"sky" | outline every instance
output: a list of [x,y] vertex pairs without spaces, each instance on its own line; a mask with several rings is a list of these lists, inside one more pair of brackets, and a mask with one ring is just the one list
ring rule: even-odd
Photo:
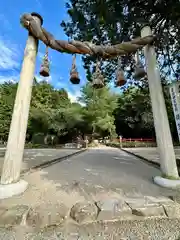
[[[66,12],[65,4],[65,0],[55,0],[51,1],[45,0],[32,0],[28,1],[20,0],[6,0],[1,4],[0,11],[0,23],[1,21],[0,30],[0,83],[10,80],[13,81],[18,81],[21,69],[21,65],[23,60],[24,50],[26,43],[28,35],[28,31],[21,26],[20,21],[20,17],[25,13],[37,12],[42,16],[44,21],[43,26],[44,27],[55,36],[56,39],[67,40],[67,37],[64,32],[60,25],[62,20],[68,20],[69,18]],[[77,68],[80,76],[81,82],[79,85],[75,85],[71,84],[69,78],[69,74],[72,62],[72,55],[58,52],[54,50],[50,49],[49,52],[49,56],[51,63],[51,76],[46,80],[50,83],[56,88],[65,88],[68,92],[69,96],[72,101],[76,101],[77,97],[80,96],[80,90],[82,86],[86,83],[86,79],[85,72],[83,68],[83,64],[80,55],[77,56]],[[45,45],[40,42],[39,47],[37,58],[36,68],[35,73],[37,80],[42,80],[42,78],[39,74],[40,67],[45,50]]]
[[[0,83],[10,80],[18,81],[21,69],[26,41],[28,36],[28,31],[21,26],[20,21],[20,17],[25,13],[37,12],[42,16],[44,21],[43,25],[47,30],[53,34],[56,39],[67,40],[67,37],[60,25],[62,20],[67,21],[69,17],[66,12],[65,4],[66,0],[55,0],[51,1],[45,0],[31,0],[27,1],[21,0],[5,0],[0,6],[0,23],[1,21],[0,30]],[[81,55],[77,55],[77,67],[81,81],[79,85],[74,85],[70,83],[69,76],[70,70],[72,63],[72,55],[58,52],[51,49],[49,51],[49,55],[51,63],[50,70],[51,68],[51,76],[46,80],[56,88],[65,88],[67,91],[72,101],[76,101],[80,94],[80,89],[86,82],[86,78],[85,71],[83,67],[83,63],[81,59]],[[40,42],[36,65],[35,76],[39,81],[44,79],[39,74],[40,67],[45,50],[45,45]],[[114,85],[111,81],[110,88],[115,92],[121,92],[121,89],[114,88]]]

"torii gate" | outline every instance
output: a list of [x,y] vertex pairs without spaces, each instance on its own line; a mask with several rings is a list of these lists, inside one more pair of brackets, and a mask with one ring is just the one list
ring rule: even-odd
[[142,28],[141,33],[141,38],[134,39],[130,42],[125,42],[111,46],[98,46],[88,42],[71,41],[69,42],[54,39],[53,35],[48,32],[42,27],[43,21],[42,17],[36,13],[29,14],[24,14],[21,18],[21,24],[30,32],[27,40],[21,72],[12,117],[7,145],[2,173],[1,176],[0,195],[0,199],[7,198],[21,193],[25,191],[28,185],[28,183],[20,179],[20,174],[23,157],[29,112],[34,74],[36,61],[36,57],[38,49],[38,39],[45,43],[45,45],[60,52],[63,52],[77,54],[86,54],[95,55],[104,59],[110,58],[133,53],[140,49],[144,48],[144,53],[146,62],[146,66],[152,106],[157,143],[160,155],[160,162],[162,174],[166,177],[163,178],[159,176],[155,177],[154,180],[157,184],[169,187],[176,187],[180,184],[180,180],[171,180],[167,178],[179,179],[171,134],[167,114],[162,88],[159,69],[157,67],[155,51],[153,45],[154,37],[152,34],[151,28],[147,25]]

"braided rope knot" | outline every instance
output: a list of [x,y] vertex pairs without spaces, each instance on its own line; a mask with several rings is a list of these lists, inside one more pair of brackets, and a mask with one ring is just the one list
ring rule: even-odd
[[30,21],[32,18],[31,14],[25,14],[21,17],[20,21],[21,25],[28,30],[29,30],[29,27]]
[[148,44],[152,44],[155,38],[156,37],[152,35],[142,38],[137,38],[131,41],[118,44],[110,46],[108,45],[96,45],[89,42],[85,42],[75,41],[73,40],[68,42],[63,40],[56,40],[52,34],[47,31],[46,30],[46,29],[39,25],[32,14],[27,13],[23,15],[22,16],[20,20],[20,21],[23,27],[27,29],[31,35],[40,40],[47,46],[51,47],[51,48],[60,52],[62,52],[74,54],[85,54],[94,55],[98,56],[102,58],[112,58],[121,55],[125,55],[129,54],[134,53],[139,49],[143,48],[144,46]]

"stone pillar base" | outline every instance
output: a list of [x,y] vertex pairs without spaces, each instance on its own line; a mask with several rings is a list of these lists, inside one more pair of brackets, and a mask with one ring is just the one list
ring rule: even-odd
[[10,184],[6,184],[4,185],[0,184],[0,200],[3,199],[10,198],[16,195],[18,195],[24,192],[24,190],[25,192],[28,186],[28,183],[26,181],[22,180],[18,181],[20,182]]
[[177,189],[179,188],[180,190],[180,180],[175,180],[164,178],[160,176],[156,176],[155,178],[154,176],[154,182],[158,185],[162,187],[173,189]]

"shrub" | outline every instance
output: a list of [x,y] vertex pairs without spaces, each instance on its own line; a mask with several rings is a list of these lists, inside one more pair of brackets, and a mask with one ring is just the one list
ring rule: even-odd
[[38,134],[34,134],[32,138],[32,143],[35,144],[44,144],[44,137],[45,137],[43,133],[36,133]]
[[42,146],[44,149],[44,146],[41,145],[43,144],[34,144],[30,142],[25,144],[25,148],[30,148],[28,149],[35,148],[42,148]]
[[[122,142],[122,147],[125,148],[141,147],[155,147],[157,146],[155,142],[141,142],[135,141],[131,142],[127,141],[129,142]],[[116,147],[120,148],[120,143],[116,142],[111,142],[106,144],[107,146]]]
[[94,141],[94,139],[92,142],[87,145],[90,147],[95,147],[99,146],[99,145],[98,141]]

